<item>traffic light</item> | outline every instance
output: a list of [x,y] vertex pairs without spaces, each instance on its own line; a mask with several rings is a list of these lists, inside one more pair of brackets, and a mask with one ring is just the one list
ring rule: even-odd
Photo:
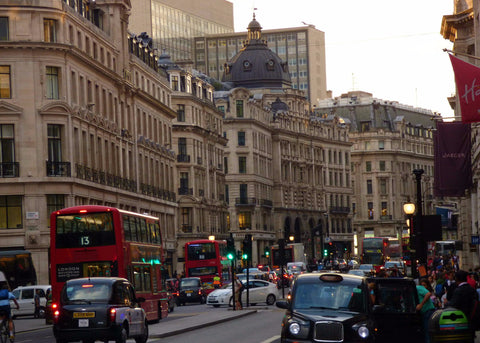
[[234,239],[232,235],[231,234],[229,238],[227,238],[227,251],[226,249],[227,255],[227,259],[232,260],[235,258],[235,254],[236,252],[235,248]]
[[269,258],[270,254],[270,249],[267,245],[264,249],[264,256],[267,258]]
[[326,257],[328,256],[328,249],[324,248],[323,252],[323,256]]
[[242,256],[244,260],[250,260],[252,257],[252,235],[250,234],[246,234],[244,239],[243,242],[243,254]]

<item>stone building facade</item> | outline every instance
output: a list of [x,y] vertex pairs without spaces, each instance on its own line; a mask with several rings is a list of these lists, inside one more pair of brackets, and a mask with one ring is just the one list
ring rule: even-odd
[[[348,126],[335,117],[319,118],[312,116],[304,92],[292,88],[288,64],[267,47],[267,42],[262,39],[261,27],[255,18],[250,22],[244,48],[226,64],[223,81],[232,88],[214,93],[216,106],[224,112],[224,131],[228,141],[225,153],[226,179],[226,197],[229,207],[229,224],[238,248],[247,233],[253,235],[253,263],[269,263],[263,255],[265,247],[276,243],[278,239],[286,240],[292,235],[295,242],[304,243],[308,260],[321,258],[323,240],[328,237],[328,222],[338,224],[345,236],[345,244],[350,241],[352,234],[348,206],[351,189],[349,182],[350,174],[350,152],[351,144],[348,139]],[[336,213],[337,207],[344,210]]]
[[[228,235],[227,219],[229,214],[225,198],[225,177],[224,156],[227,140],[223,135],[223,113],[216,108],[213,99],[214,87],[199,73],[189,68],[181,68],[172,62],[169,55],[161,54],[158,65],[167,72],[172,92],[172,108],[176,110],[177,116],[173,121],[172,142],[177,159],[177,172],[175,176],[177,185],[178,217],[176,223],[177,250],[180,261],[185,257],[183,248],[186,242],[198,239],[206,239],[213,235],[216,240],[225,240]],[[180,263],[176,272],[182,272]]]
[[[336,115],[350,124],[349,138],[352,144],[351,157],[351,184],[354,192],[350,203],[352,210],[354,231],[357,236],[357,249],[363,237],[390,237],[404,240],[403,244],[408,244],[408,230],[402,205],[407,202],[416,202],[416,184],[413,169],[424,169],[421,183],[424,199],[433,199],[433,153],[433,130],[435,126],[435,115],[430,111],[374,98],[370,93],[356,91],[344,94],[338,98],[322,101],[315,111],[318,116]],[[434,214],[433,201],[426,201],[423,214]],[[333,229],[333,238],[337,233]]]
[[[480,218],[480,127],[478,123],[472,123],[471,128],[472,150],[471,156],[472,164],[472,177],[473,185],[471,189],[466,192],[465,197],[445,199],[459,209],[459,228],[455,233],[454,239],[462,242],[463,249],[458,252],[460,259],[462,268],[466,269],[475,268],[480,266],[480,250],[479,245],[472,245],[472,236],[476,236],[480,235],[480,230],[479,226]],[[453,14],[444,14],[441,24],[441,33],[443,37],[453,43],[453,52],[458,53],[457,57],[480,67],[478,58],[480,55],[480,34],[477,18],[480,12],[479,1],[465,0],[455,0],[453,3]],[[454,112],[455,120],[461,120],[461,110],[456,94],[448,99]]]
[[0,249],[27,249],[32,252],[39,284],[49,283],[49,213],[56,209],[75,205],[90,204],[109,205],[160,217],[169,261],[175,260],[176,181],[175,154],[172,149],[172,121],[177,115],[172,109],[171,91],[165,74],[158,71],[157,60],[148,37],[129,34],[127,29],[130,1],[111,1],[97,0],[94,7],[90,2],[65,0],[5,1],[0,2],[0,81],[0,138],[2,146],[0,188],[0,211],[6,220],[0,220]]

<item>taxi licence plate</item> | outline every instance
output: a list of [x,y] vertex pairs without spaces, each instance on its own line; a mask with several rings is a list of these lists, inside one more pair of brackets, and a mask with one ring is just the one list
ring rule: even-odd
[[82,318],[94,318],[95,316],[95,312],[74,312],[73,314],[73,318],[75,319]]

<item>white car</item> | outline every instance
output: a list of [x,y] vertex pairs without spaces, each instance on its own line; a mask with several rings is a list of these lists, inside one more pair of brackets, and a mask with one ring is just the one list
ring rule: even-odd
[[[249,305],[255,305],[258,303],[265,303],[268,305],[273,305],[278,297],[278,289],[276,284],[266,281],[257,279],[249,280],[249,281],[247,286],[242,293],[242,303],[245,303],[247,295],[247,288],[249,292]],[[207,304],[216,307],[223,305],[233,306],[232,293],[231,284],[226,284],[220,289],[216,289],[207,296]]]
[[13,290],[12,292],[16,299],[19,305],[18,311],[12,301],[11,312],[13,316],[34,315],[35,309],[34,296],[37,291],[39,292],[40,300],[40,309],[39,314],[42,318],[45,314],[45,308],[47,300],[46,297],[47,290],[52,288],[50,285],[33,285],[31,286],[21,286]]

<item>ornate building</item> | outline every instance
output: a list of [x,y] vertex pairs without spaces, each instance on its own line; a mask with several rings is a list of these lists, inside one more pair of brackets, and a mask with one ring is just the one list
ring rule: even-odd
[[[172,144],[177,156],[177,169],[176,178],[178,186],[177,193],[177,200],[179,208],[177,222],[177,252],[180,259],[184,257],[183,247],[186,242],[197,239],[206,239],[210,236],[214,236],[218,240],[225,240],[227,236],[227,206],[225,200],[225,184],[224,153],[227,141],[223,136],[223,113],[216,108],[213,101],[214,87],[196,72],[179,67],[173,63],[168,55],[161,54],[158,65],[168,73],[172,95],[172,108],[177,110],[177,115],[173,122]],[[178,267],[176,271],[181,272]]]
[[145,35],[134,36],[127,31],[130,1],[113,1],[97,0],[94,7],[87,1],[55,0],[43,0],[33,1],[0,1],[0,144],[2,151],[0,158],[0,249],[29,249],[32,253],[40,284],[48,284],[49,215],[54,209],[83,204],[97,204],[114,206],[160,217],[169,261],[176,260],[175,220],[176,210],[175,154],[172,150],[172,120],[178,116],[172,109],[171,91],[165,74],[158,71],[157,60],[150,39]]
[[[372,94],[364,92],[350,92],[337,98],[321,101],[315,111],[318,116],[336,115],[350,124],[349,138],[353,145],[351,152],[351,182],[353,193],[350,204],[352,208],[354,230],[359,239],[370,236],[382,237],[407,238],[407,231],[403,203],[414,202],[416,196],[415,179],[412,173],[413,169],[423,169],[422,186],[424,199],[432,199],[433,189],[433,130],[435,126],[435,115],[430,111],[403,105],[396,102],[373,98]],[[425,214],[434,214],[432,203],[428,202]],[[332,236],[336,237],[336,232],[332,229]]]
[[[225,66],[224,82],[230,86],[229,90],[215,92],[215,101],[217,108],[224,112],[224,131],[228,141],[225,153],[226,179],[226,198],[229,205],[229,224],[238,246],[247,233],[253,236],[253,265],[267,262],[263,256],[264,248],[292,235],[295,242],[301,242],[305,244],[307,259],[320,258],[323,240],[329,235],[327,222],[334,223],[344,235],[345,246],[351,246],[352,230],[348,208],[349,198],[352,194],[349,182],[350,176],[350,144],[348,140],[348,126],[341,122],[336,117],[320,118],[311,115],[308,102],[303,92],[292,88],[288,65],[270,50],[261,36],[261,25],[254,19],[249,23],[246,44]],[[341,207],[341,212],[331,211]]]

